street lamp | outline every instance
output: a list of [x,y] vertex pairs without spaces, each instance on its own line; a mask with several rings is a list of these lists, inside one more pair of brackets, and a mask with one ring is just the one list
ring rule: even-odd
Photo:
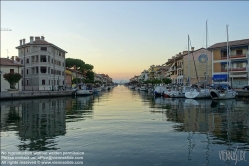
[[2,71],[0,69],[0,94],[1,92],[1,87],[2,86],[1,83],[2,85],[1,80],[2,75],[1,77]]

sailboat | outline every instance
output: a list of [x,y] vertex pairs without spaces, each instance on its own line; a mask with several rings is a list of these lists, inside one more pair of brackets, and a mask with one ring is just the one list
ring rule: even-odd
[[227,77],[228,75],[227,80],[227,84],[220,84],[214,85],[214,89],[212,89],[210,90],[210,94],[211,98],[215,100],[224,99],[234,99],[238,93],[232,89],[229,85],[229,71],[228,58],[230,54],[229,47],[228,30],[228,24],[226,28],[227,30]]
[[207,74],[208,76],[207,71],[208,62],[207,51],[207,20],[206,22],[206,56],[205,54],[201,54],[198,58],[201,63],[205,63],[206,61],[206,70],[205,75],[206,79],[205,82],[201,83],[198,83],[194,86],[193,87],[190,91],[185,93],[185,97],[191,99],[206,98],[210,98],[210,90],[205,87],[207,86],[202,87],[197,85],[203,84],[207,85],[207,78],[208,80]]

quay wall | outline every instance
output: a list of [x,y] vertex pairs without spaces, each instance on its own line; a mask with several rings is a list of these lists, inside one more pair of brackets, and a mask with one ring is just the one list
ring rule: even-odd
[[20,91],[18,92],[1,92],[0,95],[0,100],[7,100],[18,99],[22,99],[39,98],[46,98],[57,97],[70,96],[72,95],[72,91]]

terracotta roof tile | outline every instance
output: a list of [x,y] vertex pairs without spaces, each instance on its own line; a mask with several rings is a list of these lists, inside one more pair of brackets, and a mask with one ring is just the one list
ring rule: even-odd
[[[245,45],[249,45],[249,39],[245,39],[241,40],[231,41],[229,43],[229,46],[236,46]],[[209,47],[208,49],[213,49],[217,48],[226,47],[227,46],[227,42],[220,42],[222,43],[217,43]]]
[[17,66],[22,67],[23,65],[15,63],[12,63],[14,62],[10,59],[6,58],[0,58],[0,65],[5,66]]

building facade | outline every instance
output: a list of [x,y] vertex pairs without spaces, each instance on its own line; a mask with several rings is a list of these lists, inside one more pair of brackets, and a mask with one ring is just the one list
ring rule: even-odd
[[21,64],[24,66],[21,72],[23,76],[23,80],[22,84],[23,86],[23,90],[57,90],[61,86],[65,86],[65,57],[67,52],[64,50],[51,43],[47,42],[43,36],[34,38],[32,35],[29,43],[25,43],[25,39],[20,40],[20,45],[15,49],[18,49],[18,55],[21,60]]
[[[8,81],[5,80],[3,76],[4,74],[14,72],[12,73],[17,73],[21,74],[21,67],[22,69],[23,65],[21,65],[19,60],[18,57],[12,57],[12,59],[4,58],[0,58],[0,85],[1,87],[0,92],[3,91],[8,91],[6,90],[10,89],[10,85],[9,85]],[[20,79],[20,81],[16,84],[15,88],[21,90],[22,90],[22,86],[21,85],[22,79]]]
[[248,73],[249,69],[248,67],[249,51],[249,39],[246,39],[242,40],[230,41],[228,44],[228,50],[227,47],[227,42],[217,43],[209,47],[209,50],[211,50],[213,63],[212,64],[212,77],[213,83],[227,83],[234,88],[241,88],[244,86],[249,85],[249,77]]

